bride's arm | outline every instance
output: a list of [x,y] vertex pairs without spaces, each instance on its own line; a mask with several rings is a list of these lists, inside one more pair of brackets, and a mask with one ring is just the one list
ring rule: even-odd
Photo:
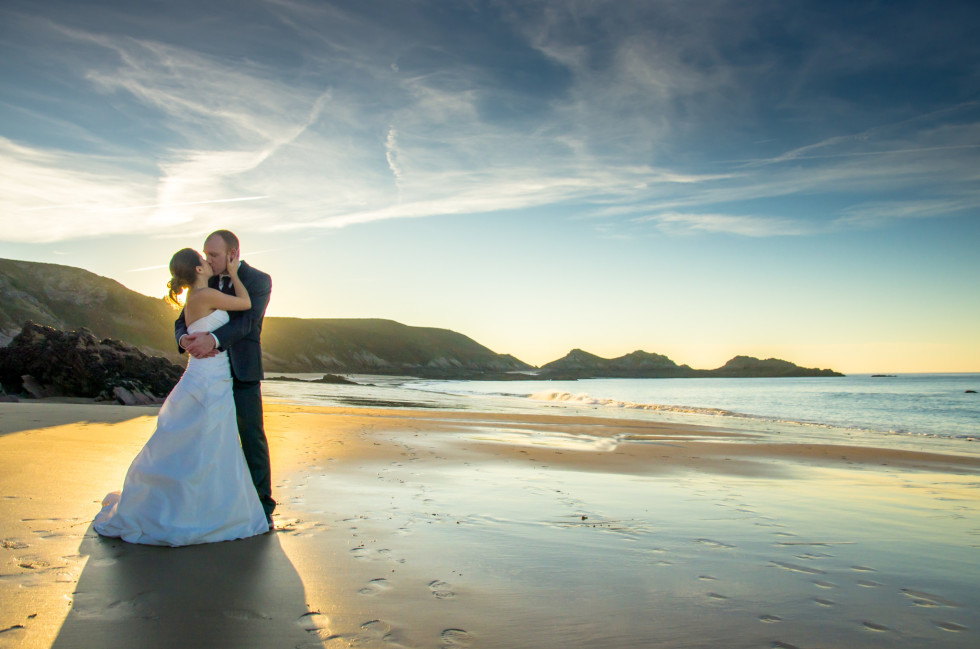
[[[209,288],[200,290],[199,295],[202,302],[212,309],[218,309],[226,311],[244,311],[251,308],[251,302],[247,292],[242,285],[241,287],[236,286],[236,295],[233,296],[225,294],[216,289]],[[237,284],[234,279],[233,285]],[[240,291],[244,295],[239,295]]]
[[235,291],[235,296],[228,295],[216,289],[208,289],[199,293],[210,308],[228,311],[245,311],[250,309],[252,305],[248,291],[242,282],[238,274],[240,259],[229,257],[227,264],[228,273]]

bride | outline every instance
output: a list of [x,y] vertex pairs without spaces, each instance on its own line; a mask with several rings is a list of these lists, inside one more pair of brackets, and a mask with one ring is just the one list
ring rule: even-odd
[[[229,361],[225,351],[208,358],[190,358],[185,372],[160,409],[155,432],[131,464],[121,490],[107,495],[93,525],[98,534],[140,544],[178,546],[238,539],[268,532],[269,526],[240,446]],[[183,311],[190,333],[212,331],[230,320],[227,312],[250,309],[250,296],[238,276],[239,259],[229,254],[227,269],[235,290],[234,297],[206,285],[213,272],[207,261],[197,252],[188,248],[176,252],[171,261],[170,301],[176,304],[185,287],[188,291]]]

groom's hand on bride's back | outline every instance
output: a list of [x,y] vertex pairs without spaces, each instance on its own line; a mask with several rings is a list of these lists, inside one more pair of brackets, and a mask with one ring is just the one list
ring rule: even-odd
[[199,332],[201,333],[189,334],[181,337],[179,344],[190,354],[196,358],[204,358],[216,355],[218,352],[213,336],[208,332]]

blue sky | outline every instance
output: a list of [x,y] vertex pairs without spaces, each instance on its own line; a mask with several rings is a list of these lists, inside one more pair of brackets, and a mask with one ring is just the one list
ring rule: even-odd
[[239,233],[247,260],[273,274],[276,289],[269,314],[308,317],[382,317],[461,331],[492,348],[540,365],[577,346],[610,357],[645,348],[697,367],[716,367],[740,353],[850,371],[979,371],[980,197],[980,7],[970,2],[857,2],[451,1],[7,2],[0,14],[0,256],[82,266],[149,295],[163,295],[169,255],[221,226]]

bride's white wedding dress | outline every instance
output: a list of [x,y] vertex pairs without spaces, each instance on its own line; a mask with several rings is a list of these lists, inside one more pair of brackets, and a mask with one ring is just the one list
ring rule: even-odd
[[[226,351],[206,359],[189,358],[185,372],[160,409],[155,432],[134,460],[127,473],[122,491],[107,494],[93,528],[101,535],[141,544],[179,546],[244,538],[268,531],[269,526],[244,458],[238,433],[229,362]],[[212,331],[230,320],[227,312],[218,310],[190,324],[188,332]]]

